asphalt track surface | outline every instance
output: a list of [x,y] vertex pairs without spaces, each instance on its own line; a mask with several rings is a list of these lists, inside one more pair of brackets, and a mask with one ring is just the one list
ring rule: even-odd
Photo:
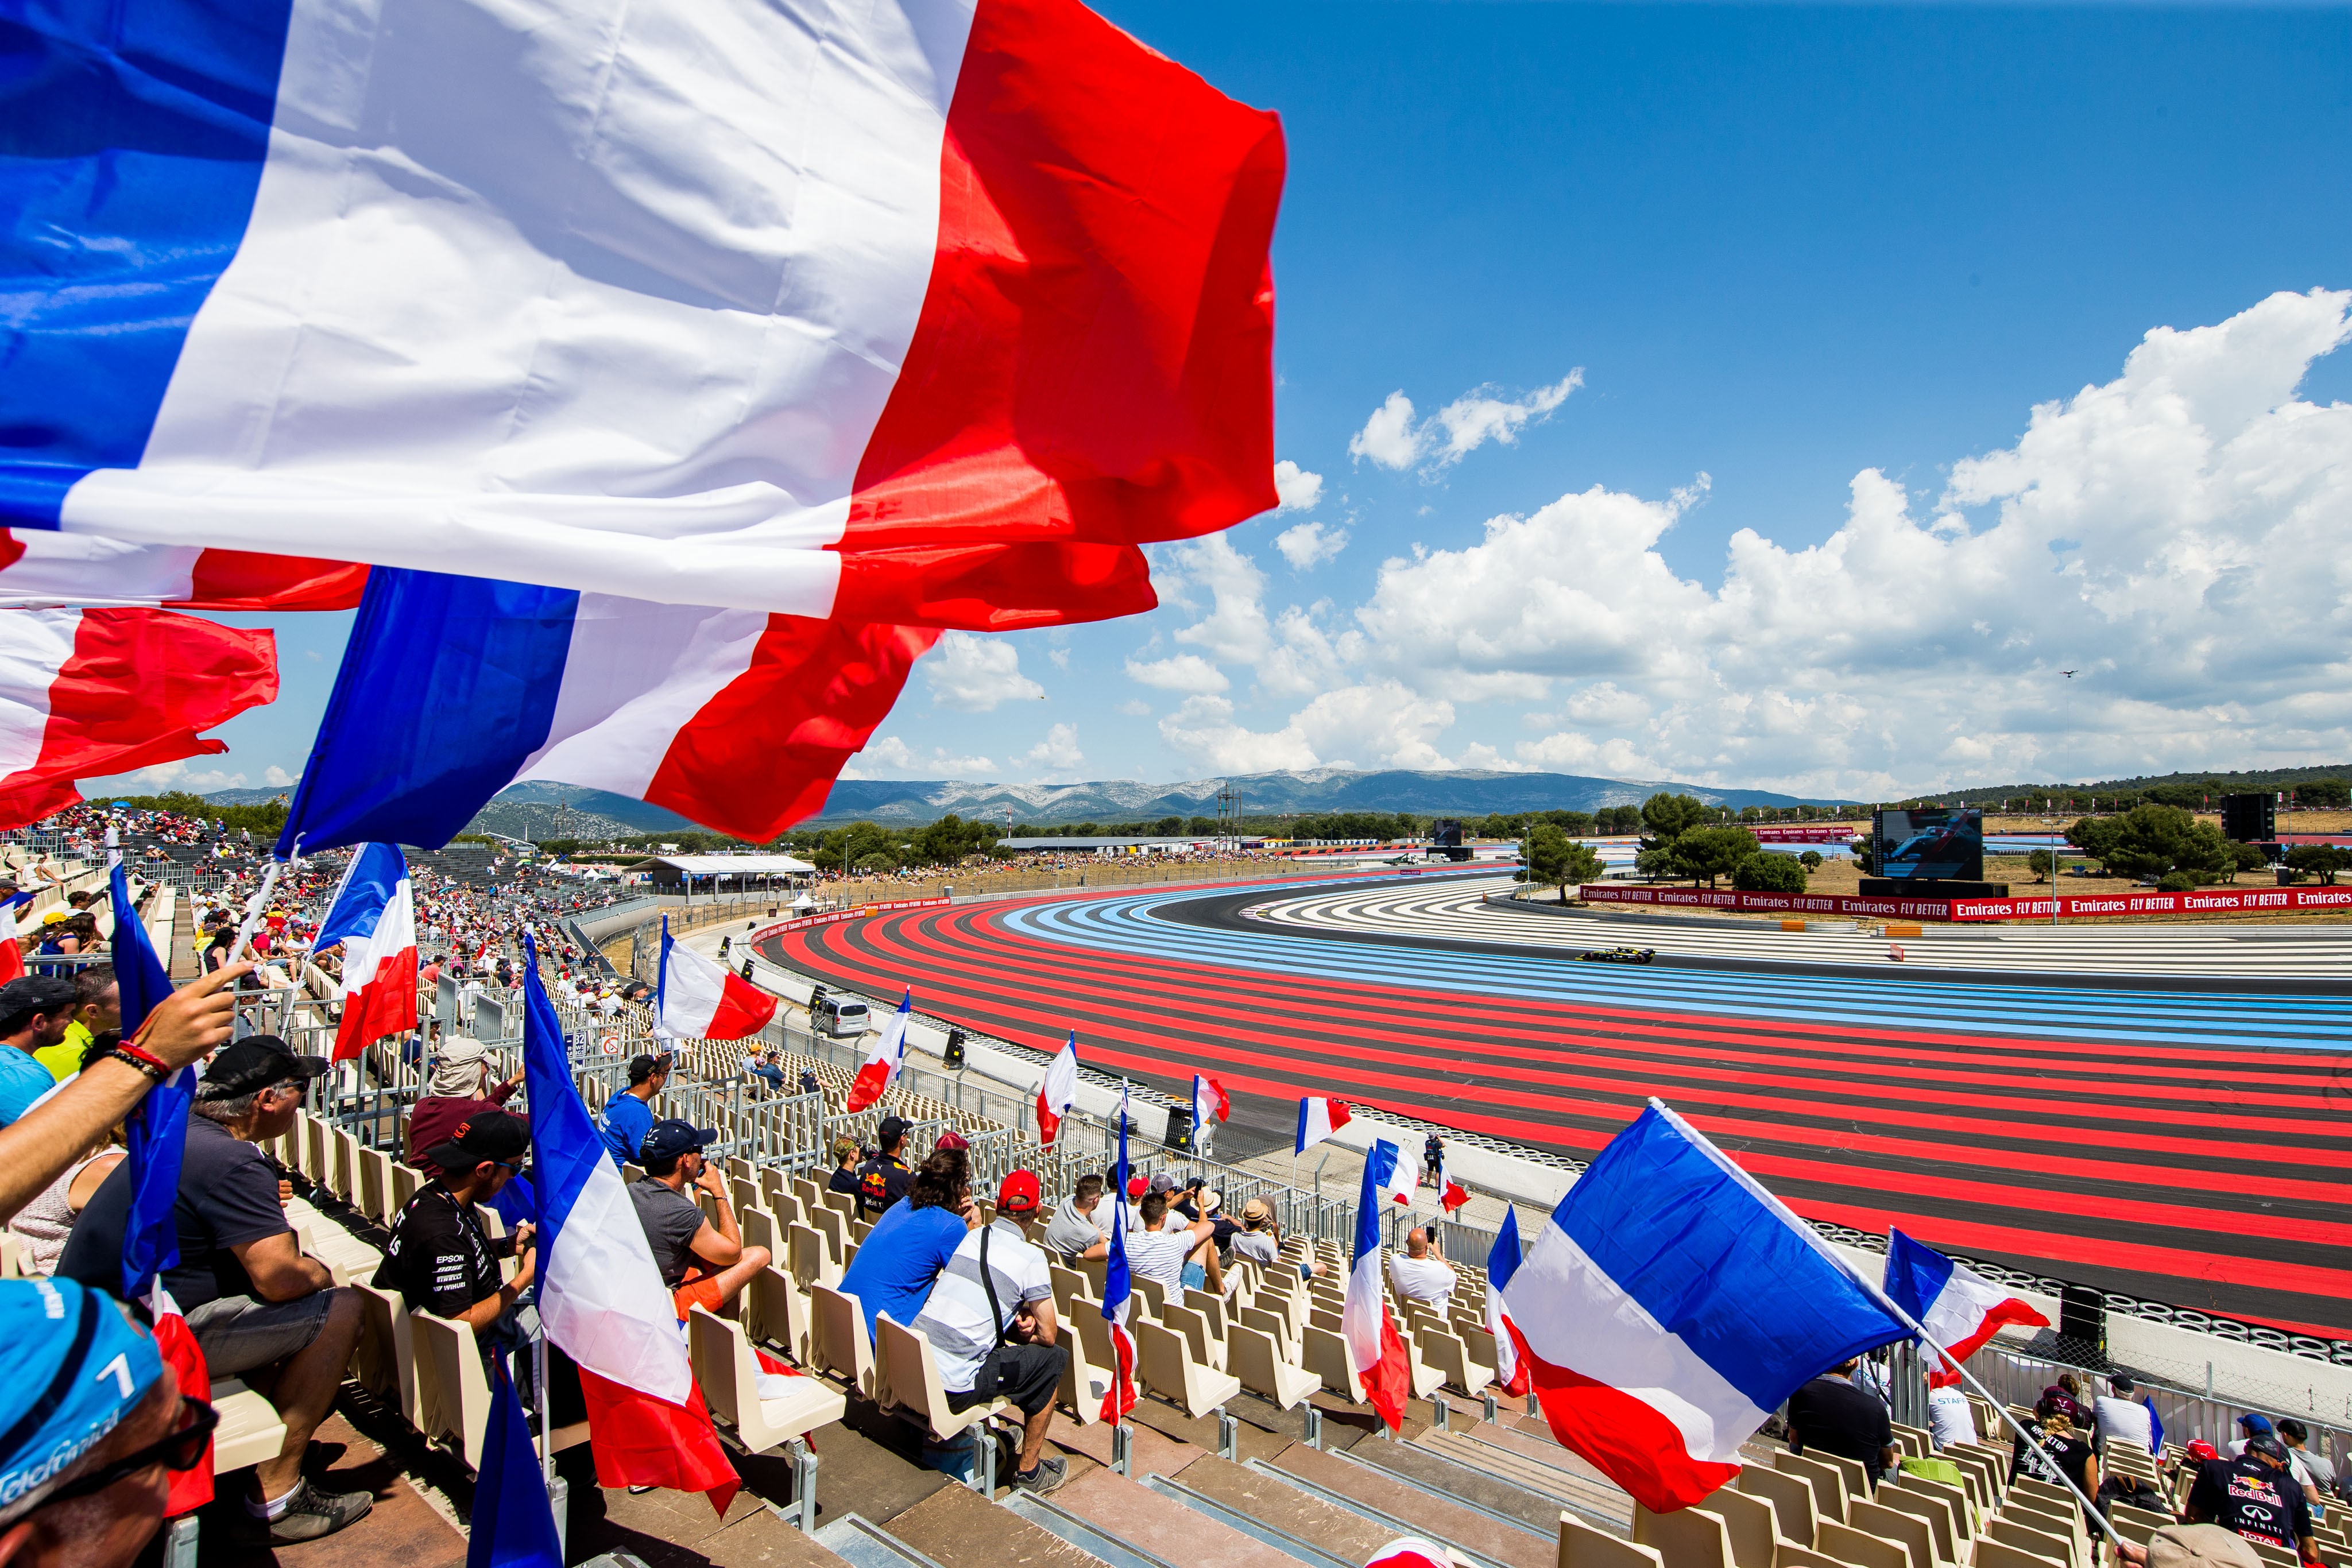
[[1642,967],[1580,963],[1561,952],[1360,928],[1276,926],[1244,912],[1332,887],[1291,883],[1030,898],[876,915],[771,939],[767,956],[829,981],[885,996],[910,984],[923,1011],[1049,1051],[1074,1027],[1085,1061],[1185,1093],[1194,1071],[1216,1074],[1236,1100],[1237,1121],[1287,1126],[1299,1093],[1320,1093],[1588,1158],[1654,1094],[1675,1105],[1803,1215],[1870,1231],[1894,1225],[1932,1244],[2107,1289],[2336,1338],[2352,1337],[2352,1269],[2346,1266],[2352,1003],[2282,980],[2224,989],[2085,976],[1929,976],[1676,960]]

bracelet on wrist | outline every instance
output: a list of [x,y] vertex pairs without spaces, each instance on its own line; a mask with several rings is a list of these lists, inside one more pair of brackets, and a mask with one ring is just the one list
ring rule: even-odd
[[118,1047],[109,1056],[137,1071],[155,1084],[162,1084],[169,1075],[160,1063],[142,1054],[133,1055]]
[[119,1042],[114,1048],[114,1053],[142,1066],[159,1082],[170,1076],[172,1070],[164,1061],[142,1047],[132,1042]]

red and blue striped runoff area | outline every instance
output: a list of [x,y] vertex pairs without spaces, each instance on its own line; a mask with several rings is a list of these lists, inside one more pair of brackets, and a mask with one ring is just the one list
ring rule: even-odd
[[1297,1094],[1323,1094],[1585,1158],[1656,1095],[1675,1107],[1804,1216],[1875,1232],[1894,1225],[1934,1245],[2055,1277],[2331,1338],[2352,1338],[2352,1224],[2342,1217],[2352,1140],[2344,1120],[2352,1009],[2324,988],[2244,984],[2234,988],[2009,976],[1977,979],[1731,967],[1599,966],[1520,947],[1244,923],[1238,911],[1272,892],[1225,886],[1035,898],[883,915],[772,938],[769,956],[823,980],[886,995],[910,984],[924,1012],[1048,1051],[1075,1028],[1084,1061],[1181,1092],[1195,1071],[1220,1076],[1246,1124],[1287,1127]]

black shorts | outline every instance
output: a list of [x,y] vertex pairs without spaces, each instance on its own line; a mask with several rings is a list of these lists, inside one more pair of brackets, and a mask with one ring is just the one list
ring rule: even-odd
[[971,1390],[947,1392],[949,1408],[959,1412],[992,1397],[1003,1397],[1029,1417],[1050,1406],[1055,1396],[1069,1354],[1065,1346],[1030,1343],[1000,1346],[984,1357]]

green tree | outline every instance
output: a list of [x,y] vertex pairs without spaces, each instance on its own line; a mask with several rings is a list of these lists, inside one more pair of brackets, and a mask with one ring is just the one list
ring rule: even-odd
[[1666,846],[1677,871],[1696,882],[1703,877],[1711,889],[1721,876],[1731,874],[1743,861],[1759,852],[1756,838],[1743,827],[1719,826],[1685,829]]
[[1797,857],[1800,862],[1809,873],[1819,870],[1825,862],[1822,854],[1818,850],[1807,849]]
[[1599,832],[1609,835],[1622,835],[1641,831],[1643,827],[1642,808],[1629,805],[1607,807],[1596,813],[1596,826]]
[[1522,852],[1529,880],[1559,887],[1561,903],[1568,902],[1567,886],[1598,880],[1603,873],[1602,862],[1590,846],[1571,840],[1562,830],[1548,822],[1532,826],[1524,841]]
[[1807,869],[1797,857],[1759,850],[1738,862],[1731,873],[1733,886],[1741,891],[1794,894],[1805,892],[1808,879]]
[[2322,885],[2334,885],[2337,873],[2352,867],[2352,852],[2332,845],[2298,845],[2285,852],[2284,862],[2289,869],[2299,873],[2316,875]]
[[1200,816],[1193,816],[1189,821],[1184,831],[1194,836],[1208,836],[1215,834],[1219,831],[1216,820]]
[[2225,873],[2224,880],[2233,882],[2239,873],[2261,870],[2269,863],[2267,856],[2262,851],[2248,843],[2232,841],[2231,847],[2232,864]]
[[2343,809],[2352,804],[2352,787],[2342,779],[2323,778],[2301,781],[2293,787],[2295,804],[2307,809]]
[[2176,872],[2202,881],[2214,881],[2235,868],[2236,855],[2213,822],[2198,821],[2186,808],[2148,801],[2118,817],[2081,819],[2068,832],[2069,840],[2100,861],[2110,873],[2137,878],[2160,878]]
[[2037,849],[2030,852],[2027,858],[2028,868],[2039,882],[2048,882],[2054,874],[2057,863],[2055,852],[2047,849]]

